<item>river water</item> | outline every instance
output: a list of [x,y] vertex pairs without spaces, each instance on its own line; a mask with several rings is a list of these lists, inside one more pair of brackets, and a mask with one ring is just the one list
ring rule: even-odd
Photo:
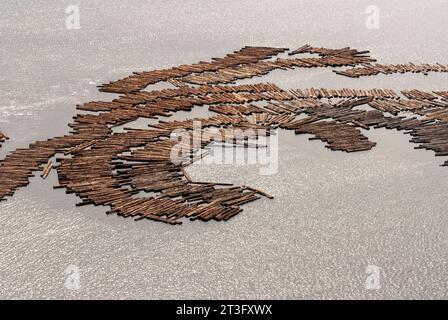
[[[448,248],[448,169],[440,166],[446,159],[424,150],[414,150],[408,136],[394,130],[379,129],[364,132],[377,146],[370,151],[350,154],[328,151],[320,141],[309,141],[306,135],[296,136],[291,132],[279,132],[279,169],[277,174],[260,177],[257,166],[193,165],[188,170],[195,180],[223,181],[254,186],[275,195],[274,200],[262,199],[245,206],[244,212],[227,222],[185,222],[180,227],[147,221],[137,221],[104,215],[106,208],[74,206],[80,199],[51,188],[58,182],[54,171],[47,180],[32,178],[31,184],[0,205],[0,298],[7,298],[287,298],[447,298],[448,280],[447,260]],[[96,100],[112,100],[116,95],[97,92],[96,85],[120,78],[134,71],[158,69],[222,56],[247,44],[295,48],[307,43],[331,48],[350,47],[370,50],[380,63],[435,62],[448,63],[446,34],[448,1],[291,1],[191,1],[76,1],[80,11],[80,30],[67,30],[65,26],[67,1],[5,1],[0,2],[0,129],[12,138],[0,148],[1,159],[9,151],[35,141],[68,133],[67,124],[76,113],[75,104]],[[331,87],[447,90],[447,74],[381,76],[352,79],[337,76],[328,69],[275,71],[266,76],[245,82],[271,81],[285,88]],[[365,24],[369,4],[380,9],[380,29],[368,29]],[[66,269],[70,264],[79,268],[79,288],[73,291],[66,286]],[[371,265],[379,270],[379,290],[369,290],[365,285]],[[205,114],[201,109],[189,114],[183,112],[182,117]]]

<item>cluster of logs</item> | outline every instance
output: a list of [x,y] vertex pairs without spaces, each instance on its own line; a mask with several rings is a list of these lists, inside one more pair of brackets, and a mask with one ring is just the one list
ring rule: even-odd
[[[372,65],[375,60],[367,56],[368,52],[349,48],[335,49],[318,48],[306,45],[288,54],[315,54],[319,57],[309,57],[267,60],[287,50],[283,48],[247,47],[221,58],[167,69],[136,73],[127,77],[101,86],[100,91],[119,93],[119,97],[111,101],[96,101],[78,105],[79,110],[89,112],[77,114],[69,125],[71,132],[67,135],[33,143],[27,148],[14,150],[0,162],[0,201],[12,195],[17,188],[27,185],[34,172],[42,170],[42,178],[47,177],[53,167],[52,157],[58,154],[55,166],[59,182],[58,188],[64,188],[67,193],[74,193],[83,200],[79,205],[99,205],[109,207],[108,212],[137,219],[148,219],[178,225],[184,217],[194,220],[227,220],[242,211],[241,205],[258,199],[262,196],[273,197],[261,191],[250,187],[214,182],[193,182],[187,171],[187,166],[208,155],[212,143],[220,143],[225,147],[252,147],[248,139],[257,139],[259,134],[269,135],[272,128],[292,129],[297,134],[309,134],[326,143],[326,147],[332,150],[351,152],[369,150],[376,145],[362,133],[372,127],[401,130],[410,135],[417,147],[435,151],[438,156],[448,156],[448,95],[447,91],[427,92],[416,90],[402,90],[400,95],[389,89],[293,89],[286,91],[271,83],[236,85],[214,85],[262,75],[276,69],[346,66],[363,66],[343,71],[349,73],[355,70],[374,71],[378,73],[446,71],[443,65]],[[169,116],[179,111],[187,111],[197,106],[206,106],[217,115],[207,118],[197,118],[178,121],[161,121],[158,116]],[[124,128],[124,132],[114,132],[113,127],[136,120],[141,117],[159,119],[147,129]],[[161,81],[167,81],[174,85],[173,89],[143,91],[147,86]],[[187,134],[187,139],[175,140],[180,129]],[[404,116],[404,112],[418,114],[422,119]],[[196,144],[195,135],[199,129],[201,139]],[[8,138],[0,132],[0,143]],[[374,109],[354,108],[365,105]]]
[[350,152],[369,150],[374,147],[376,143],[369,141],[367,137],[361,134],[360,130],[351,125],[344,123],[338,123],[335,121],[324,121],[305,124],[294,130],[296,134],[301,134],[305,133],[314,134],[316,138],[309,138],[312,139],[319,139],[327,143],[326,147],[332,150],[336,150]]
[[[145,93],[136,93],[129,94],[114,100],[110,103],[104,102],[93,102],[84,104],[77,107],[81,110],[94,111],[110,111],[98,114],[83,114],[75,116],[75,122],[80,123],[98,123],[115,125],[134,120],[139,117],[144,117],[151,118],[159,115],[168,116],[170,112],[174,112],[182,110],[190,110],[195,106],[209,105],[227,103],[227,104],[246,103],[262,100],[287,100],[293,98],[289,93],[280,89],[275,85],[267,83],[265,84],[238,87],[231,90],[229,86],[216,86],[215,90],[199,90],[203,87],[188,90],[188,94],[186,94],[184,88],[170,90],[168,94],[161,98],[162,94],[158,94],[159,99]],[[175,90],[179,90],[179,95],[172,95]]]
[[414,111],[415,113],[425,117],[427,119],[444,121],[448,121],[448,108],[444,107],[435,107],[433,108],[428,108],[416,110]]
[[448,99],[448,91],[434,91],[434,93],[442,97],[443,99],[443,100],[447,101]]
[[[219,95],[231,93],[230,94],[248,93],[255,94],[259,97],[263,98],[266,96],[259,96],[264,93],[268,94],[271,93],[280,94],[285,92],[273,83],[258,83],[260,84],[246,85],[224,86],[217,86],[205,85],[197,87],[184,87],[173,89],[168,89],[148,91],[144,91],[133,93],[127,93],[110,102],[102,101],[95,101],[76,106],[78,110],[97,112],[104,111],[111,111],[116,109],[144,104],[157,103],[152,105],[154,109],[161,104],[165,100],[171,103],[174,99],[182,98],[181,104],[191,100],[194,103],[200,103],[203,101],[197,99],[193,100],[185,98],[200,97],[205,97],[212,94]],[[167,110],[162,108],[160,112]]]
[[[418,126],[410,133],[413,137],[411,141],[412,142],[420,144],[417,148],[423,148],[429,150],[435,151],[436,156],[448,156],[448,121],[444,120],[446,121],[434,122],[424,125]],[[448,166],[448,160],[442,165],[444,166]]]
[[2,144],[2,143],[9,139],[9,137],[5,135],[1,130],[0,132],[0,148]]
[[430,72],[448,72],[448,65],[443,65],[439,63],[435,64],[419,64],[410,63],[406,64],[362,64],[362,67],[357,67],[351,68],[344,70],[333,70],[336,74],[345,76],[353,78],[358,78],[364,76],[368,76],[380,74],[385,74],[385,75],[397,73],[421,73],[426,75]]
[[435,107],[443,104],[443,102],[423,100],[403,99],[398,101],[389,99],[383,100],[376,100],[369,103],[370,106],[374,108],[383,112],[387,112],[397,116],[402,111],[406,112],[407,111],[415,112],[420,109]]
[[248,115],[256,113],[261,113],[265,111],[263,109],[258,107],[251,104],[246,104],[248,105],[219,105],[211,106],[210,105],[209,110],[214,112],[229,115],[237,115],[239,114]]
[[393,90],[389,89],[372,89],[368,90],[358,89],[351,89],[347,88],[341,89],[310,88],[305,90],[297,89],[292,89],[288,92],[295,97],[300,99],[307,98],[319,99],[324,98],[332,99],[330,98],[355,98],[372,97],[376,99],[383,99],[387,98],[392,99],[399,99],[400,97]]
[[334,49],[322,48],[314,47],[308,44],[306,44],[299,48],[288,53],[288,55],[295,55],[304,53],[317,54],[320,56],[351,56],[349,55],[356,56],[360,56],[369,57],[366,55],[370,52],[368,51],[359,51],[356,49],[352,49],[349,47],[342,48],[340,49]]
[[240,50],[228,55],[223,58],[213,58],[211,62],[201,62],[194,64],[186,65],[182,65],[174,68],[143,72],[136,73],[123,79],[100,86],[100,91],[118,93],[134,92],[142,90],[150,84],[154,84],[158,82],[187,76],[194,73],[200,73],[217,70],[239,65],[254,63],[271,57],[287,50],[283,48],[255,47],[246,46]]
[[[98,142],[89,148],[78,151],[72,158],[58,159],[59,188],[64,187],[68,193],[75,193],[83,200],[79,205],[93,204],[110,206],[110,212],[125,217],[134,217],[137,221],[144,218],[174,224],[182,223],[177,219],[185,217],[207,221],[211,219],[218,220],[227,220],[241,211],[240,205],[260,198],[257,194],[266,195],[256,189],[245,187],[222,187],[220,183],[193,182],[183,168],[195,159],[194,152],[208,145],[212,139],[216,141],[222,136],[222,132],[208,131],[201,128],[201,140],[197,150],[192,142],[182,145],[185,152],[178,163],[173,163],[171,152],[179,142],[167,139],[172,130],[160,128],[156,130],[130,129],[123,133],[117,133],[104,140]],[[132,197],[142,191],[159,193],[158,197]],[[226,130],[226,142],[235,140],[229,138]],[[208,121],[215,125],[219,125],[214,121]],[[201,123],[207,123],[205,118]]]
[[414,90],[402,90],[401,92],[405,97],[409,99],[426,100],[434,100],[439,98],[437,94],[429,92],[425,92],[420,90],[412,89]]
[[261,61],[217,70],[217,71],[193,74],[177,79],[187,84],[194,84],[199,85],[225,83],[233,83],[238,80],[267,74],[273,70],[278,69],[310,68],[321,67],[331,67],[352,66],[369,63],[375,61],[369,57],[364,55],[360,55],[358,51],[349,50],[338,54],[332,55],[323,55],[318,58],[313,57],[309,58],[299,58],[285,59],[279,58],[274,61]]
[[0,200],[4,200],[5,196],[12,196],[16,189],[25,186],[29,184],[29,178],[33,176],[33,172],[39,170],[42,165],[48,164],[48,160],[57,153],[62,152],[74,147],[95,139],[100,140],[105,138],[112,132],[105,126],[95,125],[80,127],[71,134],[33,143],[28,148],[18,149],[7,155],[5,159],[0,162]]
[[[412,118],[407,118],[403,116],[393,117],[384,115],[383,112],[376,110],[365,110],[353,109],[353,106],[358,105],[358,101],[361,102],[361,99],[356,101],[348,101],[342,106],[337,106],[330,104],[324,104],[316,108],[304,111],[311,116],[310,119],[303,119],[299,121],[316,121],[330,118],[342,123],[347,123],[353,126],[368,130],[372,127],[375,128],[382,128],[402,130],[412,130],[417,126],[433,122],[430,120],[419,120],[414,117]],[[368,102],[365,99],[364,102]]]

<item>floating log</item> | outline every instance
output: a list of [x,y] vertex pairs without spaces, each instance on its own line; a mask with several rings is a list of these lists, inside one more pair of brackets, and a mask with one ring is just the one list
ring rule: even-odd
[[49,174],[53,166],[53,162],[49,159],[42,172],[41,176],[43,179],[47,179],[46,178]]

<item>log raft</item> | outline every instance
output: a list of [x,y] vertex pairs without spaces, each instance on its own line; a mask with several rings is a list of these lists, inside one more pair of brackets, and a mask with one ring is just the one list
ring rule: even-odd
[[[236,186],[228,183],[195,181],[187,174],[186,167],[207,155],[213,143],[228,147],[263,147],[248,142],[248,138],[257,139],[261,134],[270,135],[272,129],[294,130],[295,134],[313,134],[312,139],[321,140],[330,151],[358,152],[370,150],[377,144],[362,134],[371,128],[385,128],[389,130],[402,130],[418,148],[434,151],[436,156],[448,156],[448,91],[427,92],[415,89],[409,89],[398,92],[388,89],[312,88],[284,90],[273,83],[235,84],[239,80],[263,75],[275,70],[288,70],[300,68],[352,67],[344,71],[336,70],[338,74],[356,77],[367,75],[412,72],[447,72],[444,65],[388,65],[375,64],[368,52],[349,48],[334,49],[320,48],[306,45],[288,53],[290,58],[275,57],[288,49],[264,47],[245,47],[222,58],[160,70],[137,72],[125,78],[100,86],[100,91],[118,93],[118,97],[110,101],[94,101],[78,105],[79,112],[68,125],[71,130],[67,135],[33,143],[9,153],[0,163],[0,201],[12,196],[17,189],[27,185],[36,171],[43,170],[41,176],[46,179],[52,167],[56,169],[59,184],[55,187],[77,195],[82,201],[76,205],[106,206],[107,213],[140,220],[145,219],[175,225],[181,224],[184,219],[207,221],[226,221],[241,213],[245,204],[263,197],[274,198],[265,192],[249,186]],[[159,117],[169,117],[180,111],[190,111],[195,107],[207,107],[214,115],[209,117],[166,121]],[[180,144],[186,151],[173,163],[171,151],[179,142],[171,139],[172,133],[180,129],[188,133],[187,140]],[[119,133],[115,129],[143,117],[158,120],[144,129],[134,129],[128,125]],[[148,86],[165,80],[173,85],[172,89],[142,90]],[[198,122],[200,137],[199,146],[191,143]],[[240,137],[240,130],[251,132],[250,136]],[[8,138],[0,131],[0,144]],[[55,165],[51,159],[56,155]],[[420,117],[409,117],[409,113]]]

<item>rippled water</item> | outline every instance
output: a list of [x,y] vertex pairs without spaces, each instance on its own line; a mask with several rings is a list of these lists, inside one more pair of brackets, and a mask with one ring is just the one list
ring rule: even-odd
[[[36,176],[28,188],[20,189],[9,201],[0,203],[0,298],[394,298],[447,298],[447,254],[448,250],[447,185],[448,169],[439,166],[447,158],[435,157],[431,151],[415,150],[401,132],[382,129],[365,132],[378,145],[368,152],[350,154],[328,151],[320,141],[308,141],[308,136],[296,136],[291,132],[280,132],[279,173],[271,176],[260,176],[256,167],[193,166],[188,169],[194,179],[220,180],[257,187],[275,195],[273,200],[263,199],[245,206],[244,212],[226,223],[185,222],[177,227],[146,221],[138,222],[104,214],[105,209],[97,207],[75,207],[76,197],[51,188],[57,182],[54,171],[45,182]],[[66,133],[76,104],[92,100],[113,99],[116,95],[99,93],[95,85],[125,76],[133,71],[161,68],[222,56],[245,45],[265,45],[295,48],[305,43],[333,48],[349,46],[370,50],[380,62],[448,62],[445,30],[448,5],[446,1],[309,1],[146,1],[79,1],[81,29],[65,30],[65,11],[70,1],[30,1],[26,3],[6,0],[0,3],[0,129],[12,138],[0,148],[0,155],[33,142]],[[447,89],[447,74],[381,76],[352,79],[336,76],[329,70],[310,70],[278,71],[252,81],[273,81],[284,87],[326,87]],[[365,7],[375,3],[380,9],[381,26],[378,31],[365,28]],[[367,265],[377,265],[381,270],[381,290],[365,290]],[[80,268],[80,290],[66,289],[64,271],[70,263]]]

